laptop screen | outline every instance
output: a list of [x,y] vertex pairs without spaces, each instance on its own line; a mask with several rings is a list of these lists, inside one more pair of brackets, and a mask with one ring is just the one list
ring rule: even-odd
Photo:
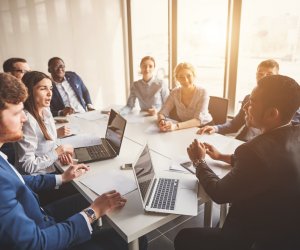
[[111,110],[107,127],[105,139],[109,141],[110,144],[113,148],[116,153],[119,154],[123,137],[125,130],[126,124],[126,120],[114,110]]
[[150,156],[150,151],[149,153],[148,145],[146,145],[143,150],[136,163],[134,167],[134,171],[136,176],[139,187],[143,201],[144,202],[146,202],[146,194],[148,190],[150,187],[151,182],[155,175],[152,163]]

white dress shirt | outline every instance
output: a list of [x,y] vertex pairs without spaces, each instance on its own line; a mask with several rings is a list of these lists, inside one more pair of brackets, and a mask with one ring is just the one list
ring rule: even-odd
[[85,111],[85,110],[82,106],[77,97],[76,94],[71,86],[66,79],[65,77],[62,83],[57,83],[55,82],[57,88],[61,96],[65,106],[73,108],[75,112],[82,113],[86,112]]
[[16,160],[15,165],[18,170],[22,173],[33,174],[43,174],[53,172],[55,171],[54,163],[59,158],[55,150],[57,146],[56,142],[57,138],[57,134],[54,120],[52,115],[49,109],[45,108],[43,112],[44,120],[45,125],[48,133],[53,140],[46,140],[42,132],[36,119],[25,109],[25,113],[28,119],[23,126],[24,139],[14,143]]
[[200,120],[201,124],[205,124],[212,121],[212,117],[208,110],[209,96],[206,90],[200,86],[196,86],[196,88],[190,103],[187,107],[182,103],[181,98],[181,87],[177,87],[173,89],[159,113],[167,117],[171,111],[175,106],[176,108],[177,115],[181,122],[187,121],[195,118]]

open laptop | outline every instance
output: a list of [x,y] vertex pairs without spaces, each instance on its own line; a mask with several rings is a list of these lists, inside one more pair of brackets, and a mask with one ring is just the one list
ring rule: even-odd
[[145,145],[135,164],[133,166],[133,170],[137,185],[143,204],[144,210],[150,212],[168,213],[197,216],[198,201],[197,197],[198,185],[198,180],[196,179],[187,178],[184,175],[177,179],[166,178],[155,174],[148,145]]
[[76,148],[74,150],[75,158],[78,159],[78,163],[85,163],[104,160],[113,158],[119,155],[120,150],[125,130],[126,124],[126,120],[122,116],[112,109],[109,116],[106,132],[105,138],[101,138],[101,144],[92,146]]

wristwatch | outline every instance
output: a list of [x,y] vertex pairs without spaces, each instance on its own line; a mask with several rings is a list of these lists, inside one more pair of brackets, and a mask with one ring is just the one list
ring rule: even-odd
[[90,208],[88,208],[84,210],[83,210],[88,217],[92,220],[92,223],[96,221],[97,220],[95,212],[92,208],[88,207]]
[[197,168],[202,165],[205,164],[206,165],[207,164],[205,160],[206,159],[197,159],[194,163],[193,161],[193,165],[196,169]]

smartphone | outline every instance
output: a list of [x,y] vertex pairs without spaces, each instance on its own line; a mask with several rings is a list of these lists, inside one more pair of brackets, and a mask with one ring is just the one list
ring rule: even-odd
[[54,118],[55,122],[58,123],[68,123],[69,121],[67,119],[63,118]]
[[187,161],[187,162],[180,163],[180,165],[190,172],[194,174],[196,173],[196,171],[191,161]]
[[130,164],[125,164],[121,165],[120,169],[123,170],[127,170],[132,169],[132,164],[128,163]]
[[110,111],[106,110],[102,110],[101,113],[102,114],[110,114]]

